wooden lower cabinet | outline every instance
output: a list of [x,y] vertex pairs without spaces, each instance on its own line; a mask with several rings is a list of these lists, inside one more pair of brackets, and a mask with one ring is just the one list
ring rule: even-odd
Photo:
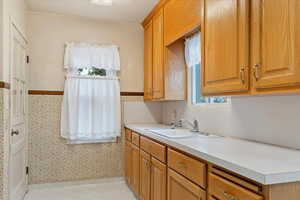
[[203,190],[197,185],[193,183],[187,179],[171,169],[168,169],[168,200],[206,200],[206,192]]
[[132,172],[132,147],[130,142],[126,141],[125,144],[125,178],[128,185],[131,186]]
[[152,157],[151,160],[151,200],[166,200],[166,179],[167,169],[166,165],[162,163],[156,159]]
[[140,168],[140,149],[136,146],[132,144],[132,155],[131,153],[132,159],[132,176],[131,181],[132,189],[137,196],[139,196],[140,177],[140,172],[139,174]]
[[151,178],[151,159],[150,154],[147,153],[142,150],[140,150],[140,195],[139,193],[140,200],[150,200]]
[[263,200],[263,197],[240,186],[224,178],[214,174],[210,173],[209,174],[209,193],[215,197],[220,200],[226,200],[231,199],[235,200],[239,199],[244,200]]

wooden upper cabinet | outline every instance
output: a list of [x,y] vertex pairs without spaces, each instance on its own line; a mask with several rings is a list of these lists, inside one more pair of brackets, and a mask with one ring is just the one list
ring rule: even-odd
[[300,86],[300,11],[299,13],[300,7],[299,0],[276,0],[276,4],[273,0],[252,0],[252,47],[253,81],[253,87],[256,89],[273,89],[281,87],[296,86]]
[[163,31],[164,27],[163,22],[163,9],[161,9],[153,18],[153,99],[162,99],[164,96],[164,46]]
[[249,0],[205,0],[205,7],[204,24],[202,42],[203,47],[202,62],[202,90],[203,94],[208,95],[220,94],[232,92],[239,92],[248,91],[249,87],[249,23]]
[[182,37],[196,28],[200,26],[203,14],[203,0],[171,0],[164,6],[164,29],[165,45],[169,45],[178,39]]
[[152,99],[153,85],[152,79],[153,77],[153,70],[152,72],[153,64],[153,25],[151,20],[144,28],[144,100],[150,100]]

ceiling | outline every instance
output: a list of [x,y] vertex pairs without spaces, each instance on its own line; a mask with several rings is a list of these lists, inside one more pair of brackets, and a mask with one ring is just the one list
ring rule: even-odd
[[86,17],[103,20],[123,21],[132,22],[141,22],[147,15],[159,0],[113,0],[113,6],[99,6],[89,3],[89,0],[26,0],[28,5],[29,10],[33,11],[46,12],[52,12],[62,14],[68,14]]

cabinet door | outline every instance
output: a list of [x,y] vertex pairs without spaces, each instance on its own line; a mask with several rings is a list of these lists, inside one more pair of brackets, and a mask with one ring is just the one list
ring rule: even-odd
[[168,200],[206,200],[206,192],[200,188],[200,187],[189,181],[189,180],[178,174],[174,171],[170,169],[168,169]]
[[156,99],[162,99],[164,96],[164,50],[163,29],[163,10],[160,10],[153,18],[153,98]]
[[150,186],[151,178],[151,165],[150,154],[147,153],[141,150],[140,151],[140,196],[139,194],[140,200],[150,200],[150,190],[151,184]]
[[138,196],[139,194],[140,176],[139,169],[140,171],[140,161],[139,163],[140,157],[140,151],[138,147],[132,144],[132,178],[131,182],[132,188],[136,195]]
[[253,84],[255,89],[267,89],[279,87],[293,86],[300,85],[300,12],[299,14],[300,6],[299,0],[276,0],[276,4],[273,0],[254,0],[252,3],[252,41],[253,75],[254,79]]
[[152,76],[153,70],[152,72],[153,64],[153,25],[151,20],[145,27],[144,30],[144,100],[152,100],[153,85],[152,80]]
[[249,87],[249,0],[206,0],[205,7],[205,13],[204,24],[205,22],[204,34],[202,62],[202,90],[205,95],[221,94],[231,92],[239,92],[248,91]]
[[202,20],[203,14],[203,0],[171,0],[164,6],[164,33],[165,45],[169,45],[180,38],[192,31],[196,28],[200,26]]
[[131,187],[132,181],[131,179],[132,175],[132,152],[131,143],[127,141],[125,143],[125,177],[128,185]]
[[166,165],[162,163],[156,159],[152,157],[151,160],[151,200],[166,200],[166,172],[167,174],[166,169],[167,171]]

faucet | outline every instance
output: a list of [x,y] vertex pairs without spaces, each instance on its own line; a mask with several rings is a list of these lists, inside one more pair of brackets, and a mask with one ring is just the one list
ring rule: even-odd
[[182,120],[177,121],[173,122],[171,124],[171,129],[182,128],[183,127],[182,122]]
[[200,132],[199,128],[199,124],[198,120],[193,120],[195,121],[191,122],[187,120],[181,119],[183,120],[180,120],[182,124],[182,121],[184,121],[188,123],[189,125],[193,127],[191,131],[192,132],[198,132],[196,133]]

